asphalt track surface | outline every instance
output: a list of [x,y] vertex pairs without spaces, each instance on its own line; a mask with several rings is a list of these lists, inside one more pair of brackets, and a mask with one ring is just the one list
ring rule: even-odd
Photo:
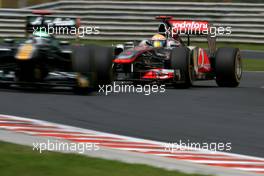
[[40,92],[29,90],[12,90],[0,89],[0,98],[1,96],[0,111],[1,114],[15,115],[38,119],[91,129],[118,134],[169,142],[189,141],[192,142],[232,142],[232,152],[251,155],[255,156],[264,157],[264,72],[261,73],[245,72],[240,88],[218,88],[213,81],[207,81],[198,83],[192,88],[187,90],[177,89],[167,89],[165,93],[161,94],[154,94],[147,96],[141,94],[121,93],[117,93],[106,96],[102,94],[97,94],[89,96],[79,96],[67,91],[59,92]]
[[242,50],[241,52],[241,56],[242,58],[255,59],[264,59],[264,52],[262,51],[245,50]]

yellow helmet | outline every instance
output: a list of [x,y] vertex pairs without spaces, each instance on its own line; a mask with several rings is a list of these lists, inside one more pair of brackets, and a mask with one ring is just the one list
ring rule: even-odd
[[166,37],[160,34],[155,34],[152,38],[151,40],[153,41],[153,47],[164,47],[166,42]]

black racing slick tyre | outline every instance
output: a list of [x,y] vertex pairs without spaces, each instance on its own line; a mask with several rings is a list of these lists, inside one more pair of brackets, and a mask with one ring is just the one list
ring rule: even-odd
[[192,86],[193,78],[193,66],[189,49],[185,47],[180,47],[178,48],[173,48],[170,54],[171,66],[172,69],[181,71],[180,72],[180,80],[175,82],[174,85],[174,87],[179,88],[188,88]]
[[[74,92],[77,94],[86,94],[92,89],[90,88],[94,86],[95,74],[94,76],[95,70],[95,66],[93,52],[93,46],[73,46],[72,49],[72,63],[73,71],[77,73],[77,84],[74,88]],[[90,78],[86,80],[85,81],[85,77]]]
[[114,58],[114,49],[110,47],[108,47],[96,46],[94,49],[94,56],[96,68],[97,78],[97,86],[111,84],[113,80],[112,62]]
[[73,53],[72,60],[73,70],[80,73],[87,74],[96,70],[94,69],[93,50],[93,46],[74,46],[72,47]]
[[216,53],[215,67],[216,81],[217,85],[220,87],[237,87],[240,83],[240,82],[242,75],[242,63],[239,49],[237,48],[219,48]]
[[[92,46],[77,46],[73,48],[74,53],[73,60],[73,70],[80,74],[80,79],[83,80],[81,76],[90,75],[90,81],[92,85],[92,86],[96,91],[99,87],[99,85],[102,85],[111,84],[113,75],[112,70],[112,61],[114,58],[114,52],[113,48],[100,46],[90,45]],[[78,91],[80,88],[79,86]]]

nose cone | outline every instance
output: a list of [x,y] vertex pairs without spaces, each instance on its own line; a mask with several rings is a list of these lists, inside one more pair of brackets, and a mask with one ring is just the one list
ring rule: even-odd
[[115,58],[113,62],[116,63],[120,64],[131,63],[135,60],[138,52],[136,51],[130,50],[126,50],[128,51],[125,51],[119,54],[117,58],[116,59]]

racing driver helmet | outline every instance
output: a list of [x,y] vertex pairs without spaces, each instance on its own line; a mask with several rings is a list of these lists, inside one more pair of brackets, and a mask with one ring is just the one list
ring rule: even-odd
[[155,34],[152,38],[152,40],[151,38],[153,45],[152,43],[153,47],[157,47],[157,48],[161,47],[165,47],[166,43],[166,37],[160,34]]

